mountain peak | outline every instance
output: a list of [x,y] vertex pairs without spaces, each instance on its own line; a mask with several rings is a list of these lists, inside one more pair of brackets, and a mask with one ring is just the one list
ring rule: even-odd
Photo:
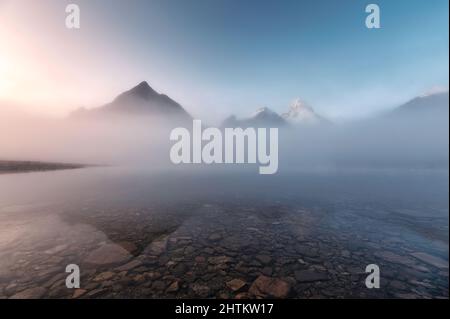
[[149,88],[150,88],[150,87],[147,81],[143,81],[139,83],[136,87]]
[[289,109],[295,111],[299,111],[303,109],[310,110],[308,111],[313,111],[311,106],[310,106],[304,101],[299,98],[295,98],[297,99],[293,100],[289,107]]
[[297,97],[290,105],[287,113],[282,114],[282,116],[285,120],[296,123],[314,124],[322,122],[322,118],[316,114],[312,107],[305,102],[298,98]]
[[258,108],[253,114],[252,117],[254,118],[259,116],[268,115],[272,115],[276,113],[267,107],[260,107],[262,108]]
[[111,102],[100,107],[96,108],[91,111],[79,111],[76,113],[85,115],[93,113],[100,114],[114,114],[137,115],[150,115],[163,116],[167,118],[170,116],[176,116],[181,119],[186,120],[186,119],[190,120],[191,116],[186,112],[182,106],[164,94],[160,94],[153,89],[146,81],[143,81],[134,87],[120,94]]
[[143,81],[128,91],[123,94],[130,95],[142,98],[147,99],[151,96],[157,94],[150,86],[146,81]]

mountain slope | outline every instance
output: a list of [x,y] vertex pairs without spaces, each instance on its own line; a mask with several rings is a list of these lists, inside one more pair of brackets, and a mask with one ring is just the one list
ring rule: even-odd
[[388,114],[391,116],[440,116],[449,113],[449,92],[441,92],[417,97],[398,107]]
[[143,81],[138,85],[116,97],[113,101],[103,106],[89,110],[83,109],[78,110],[73,113],[74,116],[103,115],[103,116],[113,114],[119,116],[157,116],[165,118],[176,117],[187,120],[191,120],[191,116],[186,112],[182,106],[170,98],[166,95],[158,93],[149,86],[147,82]]

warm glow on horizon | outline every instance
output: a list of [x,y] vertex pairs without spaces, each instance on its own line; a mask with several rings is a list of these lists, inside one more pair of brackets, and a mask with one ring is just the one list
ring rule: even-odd
[[1,73],[0,82],[0,97],[2,97],[8,94],[14,85],[14,81],[11,77],[11,72],[10,68],[11,62],[7,57],[2,54],[3,50],[4,49],[0,48],[0,75]]
[[[111,79],[111,74],[106,73],[107,68],[106,64],[111,61],[106,57],[110,50],[102,44],[96,46],[102,49],[95,50],[90,38],[78,33],[72,33],[64,27],[64,3],[53,9],[45,4],[26,1],[3,2],[0,8],[0,102],[11,104],[16,108],[19,104],[23,111],[44,115],[62,116],[79,107],[89,107],[98,106],[107,102],[122,90],[123,85],[120,78],[115,84],[105,79]],[[105,55],[99,56],[98,51]]]
[[[0,100],[22,105],[29,111],[37,113],[50,114],[64,114],[67,110],[66,106],[58,107],[63,101],[60,96],[65,93],[59,89],[64,82],[64,70],[61,64],[57,65],[56,60],[52,58],[52,47],[46,43],[43,32],[38,28],[34,29],[33,26],[39,26],[41,21],[32,20],[28,14],[20,15],[25,10],[23,2],[13,3],[9,2],[0,7],[0,16],[2,23],[0,30]],[[38,8],[31,5],[33,10]]]

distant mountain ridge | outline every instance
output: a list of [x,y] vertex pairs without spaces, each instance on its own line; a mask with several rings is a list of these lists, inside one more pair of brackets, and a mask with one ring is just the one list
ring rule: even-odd
[[233,115],[227,118],[222,124],[223,127],[281,127],[286,125],[287,123],[282,117],[275,112],[270,109],[266,107],[258,108],[255,113],[251,116],[247,118],[242,119],[238,119]]
[[[118,95],[113,101],[102,106],[90,109],[81,108],[72,113],[70,117],[81,118],[102,118],[112,115],[121,117],[146,116],[162,118],[168,121],[178,119],[184,122],[192,120],[192,116],[178,103],[169,97],[154,90],[145,80],[134,87]],[[252,115],[246,118],[238,118],[232,114],[222,122],[222,127],[266,127],[311,126],[326,124],[331,122],[315,112],[312,107],[300,99],[296,99],[289,106],[288,110],[280,115],[267,107],[261,107]],[[425,120],[435,117],[448,118],[449,106],[449,91],[419,96],[388,112],[385,116],[389,118],[395,118],[406,119],[411,116],[423,116]]]
[[287,112],[280,115],[269,108],[265,107],[259,108],[251,117],[240,119],[233,115],[224,120],[222,124],[223,127],[272,127],[299,126],[306,125],[304,126],[318,125],[330,122],[315,112],[310,106],[298,99],[296,99],[291,104]]
[[420,96],[413,99],[398,107],[391,112],[390,115],[399,116],[410,114],[411,115],[417,114],[434,113],[440,113],[449,111],[449,91],[445,92],[442,92]]
[[102,106],[88,110],[86,109],[80,109],[71,114],[75,116],[104,115],[113,114],[117,115],[132,116],[140,115],[149,116],[157,116],[169,118],[174,116],[183,119],[188,120],[192,119],[189,113],[179,104],[166,95],[156,92],[145,80],[131,89],[120,94],[111,102]]

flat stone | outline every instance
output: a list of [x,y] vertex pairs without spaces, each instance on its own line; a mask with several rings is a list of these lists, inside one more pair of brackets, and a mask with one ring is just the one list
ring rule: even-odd
[[104,289],[95,289],[93,290],[89,292],[88,292],[86,296],[91,297],[89,298],[94,298],[98,297],[103,294],[106,290]]
[[75,289],[75,290],[72,296],[73,299],[76,299],[84,295],[87,291],[88,290],[82,289]]
[[198,296],[202,298],[204,298],[208,297],[210,292],[210,288],[208,286],[196,283],[195,283],[190,286],[190,287],[193,292]]
[[166,292],[170,293],[172,292],[176,292],[178,291],[180,287],[179,286],[179,281],[174,281],[174,282],[170,284],[166,291]]
[[35,288],[30,288],[17,293],[10,297],[10,299],[39,299],[43,297],[47,290],[45,288],[41,287],[33,287]]
[[153,271],[149,271],[151,272],[147,272],[146,271],[145,276],[151,280],[157,279],[161,277],[162,276],[161,273]]
[[128,241],[125,241],[117,243],[130,253],[135,253],[138,249],[138,247],[133,243]]
[[96,265],[110,265],[122,263],[127,261],[131,256],[125,249],[120,246],[113,244],[106,244],[91,252],[85,260],[86,263]]
[[7,269],[0,269],[0,282],[6,281],[5,282],[9,281],[14,274],[13,273],[13,272]]
[[196,256],[194,260],[195,260],[196,263],[204,263],[206,260],[206,258],[202,256]]
[[108,272],[103,272],[96,276],[94,279],[95,282],[99,282],[108,280],[114,277],[115,273],[114,273],[110,271],[106,271]]
[[222,237],[222,236],[218,234],[213,234],[207,238],[211,241],[217,241],[223,238]]
[[414,252],[416,253],[411,253],[412,256],[428,264],[441,269],[448,269],[449,267],[449,263],[448,261],[436,256],[431,255],[423,252]]
[[357,267],[353,266],[349,266],[348,265],[347,270],[350,274],[357,274],[355,275],[363,274],[365,273],[364,269]]
[[145,275],[141,274],[137,274],[137,275],[133,277],[133,281],[137,283],[143,283],[145,280]]
[[60,286],[58,287],[57,287],[50,289],[48,293],[48,297],[53,299],[58,298],[58,299],[62,298],[66,298],[68,294],[70,291],[64,286]]
[[208,260],[209,263],[215,265],[217,265],[229,263],[232,261],[232,258],[227,256],[218,256],[214,257],[209,257]]
[[261,275],[253,282],[249,290],[249,294],[259,298],[287,298],[290,292],[291,288],[289,284],[281,279],[268,277],[263,275]]
[[185,274],[189,269],[189,267],[185,264],[181,263],[173,267],[173,269],[171,271],[174,275],[179,276],[181,276]]
[[45,251],[43,252],[50,255],[52,255],[57,254],[62,251],[66,249],[68,246],[63,244],[62,245],[58,245],[52,248]]
[[248,293],[244,292],[240,293],[235,296],[235,299],[249,299],[250,297]]
[[257,254],[256,259],[259,261],[263,264],[267,264],[266,265],[270,263],[272,259],[270,256],[266,255],[258,255]]
[[153,241],[148,247],[150,254],[158,255],[158,256],[165,252],[167,248],[167,241],[168,241],[167,237],[165,238]]
[[311,270],[302,270],[298,271],[295,271],[295,279],[299,282],[304,282],[302,283],[310,282],[321,281],[325,281],[329,279],[327,274],[326,273],[318,272]]
[[54,276],[49,280],[46,281],[44,285],[45,288],[48,288],[54,285],[55,283],[60,282],[65,282],[66,274],[67,273],[59,273]]
[[300,246],[296,248],[297,253],[303,256],[309,257],[313,258],[318,256],[318,254],[316,250],[312,248]]
[[115,268],[119,271],[128,271],[137,267],[143,264],[138,260],[133,260],[128,263],[119,267]]
[[412,259],[405,256],[402,256],[389,251],[383,251],[375,253],[376,256],[381,258],[389,262],[394,263],[410,266],[414,265],[414,261]]
[[243,288],[246,284],[246,282],[242,280],[238,279],[233,279],[227,282],[226,281],[226,286],[233,291],[238,291]]
[[403,283],[397,280],[394,280],[389,283],[390,287],[391,287],[398,290],[406,290],[407,288],[407,286]]
[[270,267],[264,267],[261,271],[262,274],[267,276],[271,276],[273,272],[272,268]]
[[160,280],[155,281],[152,285],[152,288],[155,290],[160,291],[165,289],[166,288],[166,284],[162,281]]

